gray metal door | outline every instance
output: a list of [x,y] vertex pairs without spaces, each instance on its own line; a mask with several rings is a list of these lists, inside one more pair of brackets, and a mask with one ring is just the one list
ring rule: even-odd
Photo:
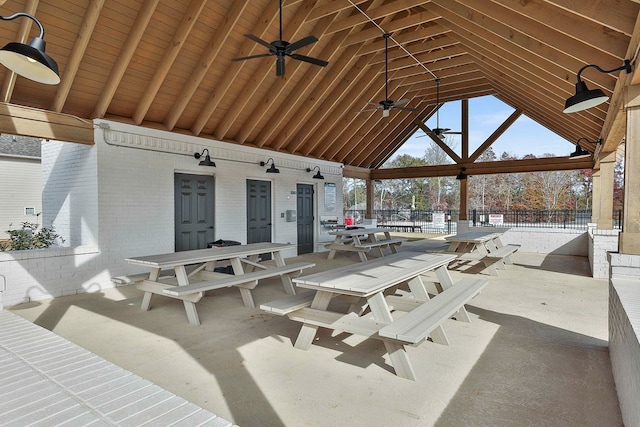
[[314,250],[314,210],[313,197],[314,193],[313,186],[308,184],[297,184],[297,245],[298,255],[306,253],[312,253]]
[[271,209],[271,184],[269,181],[247,180],[247,243],[271,242],[271,230],[272,226]]
[[175,251],[207,248],[207,243],[214,240],[215,233],[214,226],[214,177],[186,174],[175,174],[174,181],[175,215]]

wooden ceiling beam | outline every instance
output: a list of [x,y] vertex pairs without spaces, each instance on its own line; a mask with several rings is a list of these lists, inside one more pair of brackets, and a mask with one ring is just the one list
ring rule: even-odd
[[640,5],[626,0],[624,7],[612,7],[611,0],[591,0],[587,2],[583,0],[546,0],[545,3],[549,3],[586,19],[590,20],[596,24],[601,25],[630,36],[633,34],[634,28],[632,24],[637,17],[640,10]]
[[[300,113],[300,117],[296,116],[295,123],[289,122],[285,129],[287,131],[286,135],[276,137],[279,147],[285,147],[289,153],[298,153],[303,149],[302,155],[307,155],[324,139],[314,134],[325,132],[325,129],[331,127],[326,123],[333,123],[337,118],[346,113],[345,106],[350,104],[349,93],[355,90],[362,94],[375,76],[374,71],[364,71],[372,56],[368,55],[356,61],[356,67],[348,72],[334,87],[331,91],[331,96],[315,99],[313,105],[306,104]],[[383,2],[379,0],[369,4],[374,8]],[[381,19],[381,24],[386,24],[390,17]],[[363,29],[359,29],[356,33],[360,33]],[[324,124],[324,129],[319,126]],[[367,41],[365,45],[372,42]],[[304,145],[304,149],[300,148]]]
[[332,34],[346,29],[350,29],[356,26],[369,23],[368,17],[369,18],[376,20],[395,15],[405,11],[411,7],[417,6],[423,4],[429,3],[429,0],[425,1],[424,0],[420,1],[395,0],[393,1],[386,1],[378,7],[366,9],[366,16],[361,13],[353,14],[343,19],[337,20],[327,27],[326,34]]
[[593,165],[593,160],[589,158],[573,159],[566,157],[545,157],[543,158],[516,160],[509,160],[490,162],[484,162],[428,166],[401,168],[384,168],[371,170],[370,179],[377,180],[437,177],[456,176],[459,172],[461,167],[466,167],[466,175],[507,174],[533,172],[541,172],[567,170],[592,169]]
[[537,98],[527,93],[522,93],[521,86],[518,80],[510,78],[508,75],[500,75],[500,72],[491,69],[485,64],[485,73],[496,89],[499,99],[511,106],[518,106],[523,109],[524,113],[529,117],[548,129],[552,130],[559,135],[571,141],[571,134],[579,130],[585,133],[591,132],[597,129],[592,123],[586,122],[582,123],[569,121],[562,115],[545,115],[544,112],[552,109],[554,105],[550,105],[543,99]]
[[[267,75],[274,73],[272,59],[265,58],[262,62],[262,64],[254,73],[252,77],[242,89],[235,97],[231,108],[226,111],[212,133],[216,139],[223,140],[227,135],[227,133],[249,101],[254,96],[256,91],[262,84]],[[301,4],[294,16],[287,24],[286,31],[291,35],[286,37],[292,40],[298,40],[304,24],[307,17],[317,2],[317,0],[307,0]],[[288,67],[291,73],[300,66],[300,60],[295,63],[288,61]],[[312,50],[316,46],[312,46]]]
[[[626,35],[589,20],[540,0],[530,0],[525,3],[515,0],[493,0],[489,2],[477,2],[473,4],[467,0],[458,0],[462,3],[473,9],[509,26],[555,48],[565,52],[570,51],[577,57],[587,61],[595,56],[604,54],[603,59],[610,55],[612,62],[616,63],[616,56],[623,56],[630,38]],[[502,21],[508,16],[508,21]]]
[[132,116],[135,123],[139,125],[144,119],[150,107],[166,77],[189,36],[192,29],[207,3],[207,0],[191,0],[190,5],[176,29],[171,40],[168,45],[163,56],[154,68],[154,73],[148,82],[147,86]]
[[[359,131],[370,117],[380,117],[382,113],[377,110],[370,112],[358,112],[364,109],[373,109],[377,107],[366,103],[371,102],[378,103],[378,101],[370,101],[367,95],[363,94],[359,96],[351,96],[347,98],[346,103],[348,125],[343,126],[344,122],[339,120],[335,120],[323,127],[324,130],[331,129],[329,136],[325,139],[329,142],[318,146],[318,150],[314,151],[314,155],[330,158],[338,157],[338,152],[343,150],[350,140],[357,138]],[[390,99],[401,99],[403,93],[396,93],[395,91],[397,84],[392,82],[389,86],[389,95]],[[384,89],[384,81],[373,75],[373,80],[368,86],[379,85]],[[379,100],[384,98],[384,92],[381,92]]]
[[177,122],[205,78],[211,66],[215,63],[220,52],[224,46],[241,15],[245,9],[250,0],[234,0],[220,27],[216,29],[201,58],[192,70],[190,75],[181,89],[170,110],[163,121],[168,130],[173,130]]
[[[474,59],[468,55],[466,48],[465,53],[458,56],[451,56],[446,53],[448,52],[442,52],[440,57],[434,56],[435,60],[424,64],[431,72],[439,76],[448,72],[446,70],[465,65],[473,64]],[[434,80],[436,79],[430,74],[425,72],[424,68],[417,65],[410,68],[405,68],[397,71],[394,75],[395,78],[405,78],[415,76],[424,76],[426,74]]]
[[[381,28],[386,32],[393,35],[395,32],[421,25],[439,18],[439,16],[430,11],[426,11],[419,13],[410,15],[393,21],[387,22]],[[356,44],[363,43],[382,36],[381,31],[376,27],[372,27],[355,34],[346,41],[344,45]]]
[[[557,111],[560,112],[566,98],[574,94],[574,90],[570,85],[567,89],[566,81],[557,79],[547,70],[537,63],[535,67],[524,67],[521,58],[507,48],[508,46],[503,47],[501,41],[484,32],[480,31],[476,36],[474,27],[470,33],[466,28],[461,28],[452,22],[448,23],[461,41],[478,60],[478,64],[482,64],[487,59],[500,66],[495,67],[506,75],[515,75],[522,81],[528,82],[530,91],[537,91],[543,96],[556,99]],[[604,120],[604,112],[596,108],[584,114],[592,115],[596,118],[598,114]],[[484,39],[483,35],[490,38]]]
[[[491,80],[498,91],[506,89],[513,94],[512,98],[517,100],[516,105],[522,106],[525,110],[526,114],[533,118],[538,112],[542,116],[549,117],[543,122],[545,126],[551,129],[556,129],[557,133],[562,134],[561,129],[569,129],[573,127],[586,129],[597,128],[597,124],[592,120],[588,120],[582,117],[576,118],[576,120],[566,120],[566,116],[561,113],[562,101],[550,95],[552,92],[545,90],[537,91],[533,89],[523,93],[521,84],[522,80],[519,76],[513,74],[513,70],[506,70],[492,59],[484,55],[485,61],[478,66]],[[556,115],[547,115],[542,112],[547,111],[557,111]],[[549,126],[550,122],[556,121],[556,126]]]
[[[395,42],[399,43],[405,47],[412,54],[438,48],[442,48],[457,42],[455,40],[445,37],[451,30],[434,22],[426,28],[418,27],[414,28],[394,34],[392,40],[389,41],[391,47]],[[385,47],[384,40],[376,40],[360,49],[360,54],[365,55],[371,53],[383,52]],[[399,49],[401,56],[407,55]]]
[[4,103],[0,103],[0,133],[15,135],[21,135],[44,139],[77,143],[88,145],[94,145],[94,130],[93,123],[89,120],[83,119],[65,114]]
[[[378,72],[374,69],[368,69],[361,76],[355,84],[350,87],[348,91],[341,93],[336,102],[331,105],[331,114],[318,126],[314,126],[314,131],[307,134],[305,147],[301,151],[302,155],[320,158],[331,158],[325,154],[331,145],[338,143],[338,135],[345,130],[350,130],[352,122],[357,119],[357,111],[363,108],[366,102],[371,99],[368,89],[371,90],[371,85],[375,82],[377,90],[381,87]],[[299,133],[303,135],[304,129]]]
[[86,50],[103,7],[105,0],[91,0],[85,13],[80,30],[70,56],[61,75],[61,80],[59,85],[57,86],[56,93],[49,109],[56,112],[61,112],[66,101]]
[[[283,98],[287,106],[292,106],[299,97],[309,92],[317,93],[314,88],[319,82],[315,80],[323,72],[322,78],[328,80],[327,71],[339,70],[348,64],[341,64],[333,63],[338,56],[337,52],[343,39],[348,36],[348,30],[334,35],[329,42],[317,56],[331,62],[332,66],[330,70],[318,66],[302,67],[302,62],[294,60],[291,66],[287,67],[287,73],[290,79],[298,73],[306,70],[304,78],[300,79],[297,85],[293,88],[282,84],[280,79],[273,80],[264,96],[258,101],[248,117],[240,127],[240,131],[231,138],[239,144],[245,143],[262,118],[268,113],[273,118],[272,122],[274,126],[279,125],[284,117],[290,110],[276,104],[281,94],[287,89],[287,96]],[[325,16],[317,21],[317,25],[311,33],[319,33],[335,18],[331,16]],[[342,60],[343,54],[338,61]]]
[[93,118],[103,118],[118,88],[134,54],[157,7],[159,0],[145,0],[142,6],[138,12],[134,23],[120,51],[117,59],[110,71],[108,80],[102,88],[100,96],[95,105],[92,115]]
[[[447,80],[449,81],[454,78],[459,78],[463,80],[478,79],[482,78],[483,76],[474,63],[471,62],[464,65],[434,70],[442,81]],[[431,74],[423,73],[424,74],[411,76],[403,79],[401,84],[403,85],[412,86],[416,88],[415,96],[425,97],[432,93],[435,95],[435,79]],[[468,61],[473,61],[473,58],[467,55]],[[444,73],[446,69],[446,76]]]
[[[373,84],[377,77],[376,70],[366,70],[367,61],[365,57],[361,57],[353,71],[354,78],[341,80],[333,93],[338,95],[325,98],[313,111],[309,117],[313,117],[305,123],[301,123],[296,126],[295,133],[289,140],[296,141],[296,149],[289,152],[298,152],[305,156],[322,156],[315,153],[315,149],[319,146],[323,147],[335,141],[328,136],[329,129],[341,118],[350,117],[356,114],[353,108],[353,93],[363,92]],[[304,141],[304,147],[301,146]]]
[[[242,68],[246,65],[246,61],[232,61],[226,68],[223,79],[215,86],[214,90],[210,93],[207,101],[191,125],[191,132],[195,135],[199,135],[220,103],[226,96]],[[279,16],[279,4],[276,2],[269,2],[261,15],[264,18],[259,20],[250,33],[262,38]],[[256,42],[245,38],[236,57],[242,57],[250,55],[254,49],[260,47]],[[271,67],[270,61],[262,60],[259,65],[262,67]]]
[[[374,130],[368,134],[360,141],[356,144],[350,143],[344,145],[355,145],[354,149],[344,156],[343,161],[356,164],[362,166],[372,167],[375,163],[375,156],[372,155],[374,151],[380,149],[377,147],[385,147],[385,144],[391,144],[392,139],[386,138],[386,142],[382,143],[379,141],[384,141],[383,134],[376,134]],[[492,88],[488,84],[483,87],[476,87],[475,89],[482,95],[493,93]],[[467,90],[466,93],[470,93],[472,97],[473,95],[471,91]],[[391,134],[391,132],[387,132],[385,128],[385,133]],[[344,153],[343,150],[340,154]],[[418,107],[420,109],[420,103]],[[399,114],[404,112],[398,112]]]
[[[432,9],[444,17],[442,25],[452,28],[449,23],[455,24],[462,30],[466,37],[472,39],[479,37],[512,54],[516,54],[520,61],[549,75],[549,79],[558,80],[558,86],[565,87],[564,92],[570,95],[574,92],[574,85],[573,76],[585,63],[574,56],[562,55],[559,50],[492,19],[474,18],[478,13],[456,1],[440,0],[433,0]],[[593,73],[583,77],[585,81],[589,81],[610,93],[615,85],[615,77],[600,73]],[[597,53],[588,60],[594,60],[601,58],[601,54]],[[622,61],[616,61],[617,67]],[[471,15],[472,19],[468,19],[467,15]],[[607,65],[603,61],[603,66]]]
[[[318,19],[328,15],[332,15],[345,10],[353,8],[352,4],[343,0],[329,0],[322,4],[316,6],[311,12],[307,18],[307,22],[311,22]],[[351,0],[354,4],[359,5],[368,1],[369,0]]]

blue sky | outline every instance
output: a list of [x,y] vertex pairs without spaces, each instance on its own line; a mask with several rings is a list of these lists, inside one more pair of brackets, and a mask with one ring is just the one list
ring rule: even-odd
[[[528,153],[538,156],[548,153],[560,156],[568,155],[575,150],[575,145],[540,125],[522,114],[492,146],[494,151],[498,157],[505,151],[513,154],[520,158]],[[478,98],[469,99],[469,124],[470,154],[495,131],[514,110],[514,109],[491,95]],[[453,131],[461,131],[460,120],[461,101],[446,103],[440,110],[439,124],[441,128],[449,128]],[[415,157],[422,157],[430,139],[425,136],[421,137],[415,137],[423,134],[420,130],[404,144],[394,156],[402,154],[408,154]],[[460,136],[455,134],[447,136],[457,143],[456,152],[460,154]],[[432,129],[436,127],[436,119],[435,115],[427,121],[427,126]],[[392,114],[407,114],[400,111],[392,111]]]

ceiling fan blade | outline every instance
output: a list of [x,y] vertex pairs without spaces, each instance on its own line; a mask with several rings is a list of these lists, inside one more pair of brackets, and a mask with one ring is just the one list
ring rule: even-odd
[[434,134],[442,134],[446,132],[450,131],[450,128],[435,128],[432,130]]
[[415,112],[416,110],[415,108],[405,107],[399,107],[396,105],[395,105],[390,108],[392,108],[400,110]]
[[454,131],[446,131],[442,133],[451,134],[460,134],[461,136],[462,132]]
[[283,76],[285,73],[285,58],[282,54],[277,56],[276,65],[276,76]]
[[368,104],[373,105],[379,108],[381,108],[381,105],[379,103],[371,102],[365,102]]
[[329,64],[327,63],[329,62],[319,59],[315,58],[297,54],[290,54],[289,56],[294,59],[310,63],[316,65],[324,67]]
[[410,103],[410,99],[406,98],[398,100],[394,104],[394,106],[397,106],[407,104],[409,101]]
[[264,54],[259,54],[243,57],[233,58],[232,61],[238,61],[251,59],[265,57],[272,56],[272,54],[270,53],[266,53]]
[[275,53],[275,49],[273,45],[272,44],[267,42],[252,34],[244,34],[244,36],[266,47],[271,51]]
[[310,44],[314,43],[318,41],[318,39],[312,35],[310,35],[288,45],[285,49],[285,53],[289,54],[290,53],[294,51]]
[[357,111],[357,113],[367,112],[371,111],[375,111],[378,109],[376,108],[368,108],[370,109],[365,109]]

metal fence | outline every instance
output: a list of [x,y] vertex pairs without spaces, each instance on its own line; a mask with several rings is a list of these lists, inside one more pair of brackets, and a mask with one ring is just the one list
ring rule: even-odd
[[[485,211],[474,209],[468,212],[467,217],[474,227],[543,228],[576,229],[586,230],[592,214],[591,210],[523,210]],[[442,234],[451,234],[456,232],[459,210],[440,211],[400,209],[392,210],[374,210],[373,214],[378,226],[390,228],[394,231]],[[365,210],[348,210],[344,212],[344,218],[352,218],[355,225],[362,223],[365,216]],[[620,229],[622,221],[622,210],[616,210],[613,214],[614,228]]]

